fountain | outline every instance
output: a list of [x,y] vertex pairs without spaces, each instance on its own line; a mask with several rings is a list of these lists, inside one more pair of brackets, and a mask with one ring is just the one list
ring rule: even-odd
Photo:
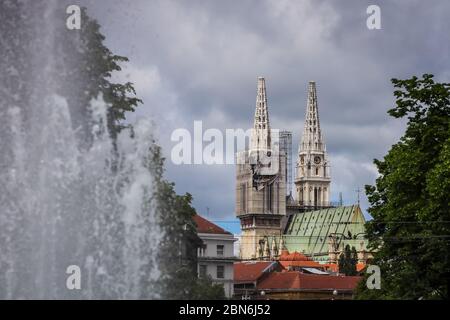
[[[124,129],[113,140],[107,130],[107,105],[100,95],[83,108],[84,112],[70,104],[62,92],[70,92],[77,84],[68,74],[65,81],[61,82],[61,74],[65,72],[64,63],[71,58],[58,52],[57,35],[64,26],[58,16],[65,13],[63,4],[58,1],[4,1],[0,7],[0,39],[0,185],[0,299],[150,299],[160,297],[154,285],[160,276],[156,258],[162,233],[153,195],[155,186],[149,165],[151,157],[149,151],[153,143],[151,121],[142,120],[133,125],[132,130]],[[69,288],[66,282],[70,265],[79,267],[81,289]],[[14,19],[5,16],[18,13]]]

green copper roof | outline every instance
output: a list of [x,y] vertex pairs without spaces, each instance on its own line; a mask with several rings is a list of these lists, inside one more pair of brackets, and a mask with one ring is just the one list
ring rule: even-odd
[[316,257],[328,255],[330,240],[330,235],[334,236],[336,240],[338,248],[340,248],[347,244],[354,246],[358,250],[366,248],[367,241],[363,239],[365,229],[364,228],[365,219],[359,207],[360,206],[350,206],[331,208],[295,214],[286,227],[286,231],[283,237],[285,248],[291,252],[295,251]]

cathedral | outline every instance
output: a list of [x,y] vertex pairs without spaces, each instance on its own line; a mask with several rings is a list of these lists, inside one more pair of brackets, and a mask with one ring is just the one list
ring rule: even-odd
[[[331,181],[330,164],[320,124],[316,83],[311,81],[308,85],[305,119],[303,132],[295,159],[295,176],[292,180],[292,136],[290,132],[271,129],[269,118],[269,109],[265,79],[259,76],[257,86],[256,105],[252,132],[248,149],[237,153],[236,158],[236,214],[241,226],[240,257],[244,260],[266,260],[277,259],[282,251],[299,252],[322,263],[335,263],[346,244],[357,249],[359,262],[365,262],[370,255],[367,251],[367,242],[364,238],[364,227],[365,219],[358,205],[344,206],[330,201],[330,187]],[[291,188],[295,185],[293,193]]]

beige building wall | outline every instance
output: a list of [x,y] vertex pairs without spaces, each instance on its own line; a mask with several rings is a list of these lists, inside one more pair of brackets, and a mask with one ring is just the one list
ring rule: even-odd
[[[201,277],[202,268],[206,275],[210,276],[213,282],[219,284],[223,285],[225,296],[230,299],[233,295],[234,267],[234,263],[236,260],[234,249],[234,243],[236,240],[232,234],[222,234],[198,233],[199,237],[202,239],[203,247],[198,249],[197,255],[198,263],[198,273]],[[223,274],[218,275],[218,268],[223,266]],[[218,251],[218,246],[223,246],[223,250]]]
[[238,154],[242,162],[236,166],[236,212],[237,216],[241,221],[241,232],[240,255],[241,259],[257,259],[261,258],[261,249],[258,242],[266,237],[281,234],[281,219],[286,213],[286,187],[285,182],[286,156],[283,154],[274,155],[274,161],[278,161],[279,170],[277,175],[271,176],[260,177],[261,187],[260,191],[254,186],[252,170],[248,158],[249,151],[245,151]]

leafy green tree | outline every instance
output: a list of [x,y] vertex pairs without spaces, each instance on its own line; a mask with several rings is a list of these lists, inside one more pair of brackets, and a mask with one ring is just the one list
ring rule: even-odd
[[[128,62],[128,57],[113,54],[104,43],[105,37],[100,31],[100,26],[96,20],[88,16],[86,8],[82,8],[81,15],[81,30],[68,30],[62,27],[57,35],[58,42],[65,57],[64,64],[60,69],[66,71],[55,74],[55,78],[60,78],[60,94],[66,98],[70,107],[75,128],[82,128],[83,139],[89,138],[91,131],[89,119],[90,108],[88,107],[91,100],[101,96],[108,105],[107,118],[107,123],[110,135],[115,138],[120,130],[125,127],[123,121],[127,112],[132,112],[143,101],[137,97],[133,84],[129,82],[122,83],[112,82],[111,77],[113,73],[121,71],[121,63]],[[68,79],[73,85],[67,86]]]
[[357,253],[355,248],[354,247],[350,248],[350,245],[347,244],[344,249],[344,250],[340,255],[338,261],[339,272],[344,274],[347,276],[353,276],[357,275]]
[[213,300],[222,300],[226,299],[223,285],[213,283],[210,277],[206,277],[197,279],[194,288],[192,295],[192,299],[197,300],[202,300],[206,299]]
[[[33,94],[58,94],[66,99],[73,127],[79,136],[80,148],[89,148],[92,140],[91,100],[100,97],[107,103],[107,128],[114,144],[119,132],[128,125],[124,123],[126,113],[134,111],[142,101],[138,98],[131,82],[119,83],[112,80],[113,73],[121,70],[121,64],[129,60],[125,57],[113,54],[104,42],[105,38],[97,21],[89,16],[85,8],[82,9],[81,30],[69,30],[64,27],[66,15],[56,9],[57,15],[43,18],[48,11],[46,1],[18,1],[6,0],[0,2],[0,46],[1,60],[0,89],[2,96],[0,103],[0,119],[8,118],[8,109],[13,106],[17,106],[27,114],[31,109],[36,107]],[[153,196],[145,207],[150,209],[154,202],[158,211],[163,232],[163,240],[158,261],[162,273],[161,280],[157,284],[162,288],[163,298],[208,298],[219,297],[215,286],[197,278],[196,250],[200,240],[196,233],[196,227],[192,218],[196,211],[191,207],[192,195],[177,195],[173,184],[163,178],[164,160],[161,155],[161,149],[155,142],[148,154],[147,166],[155,178],[156,185]],[[5,217],[0,215],[0,242],[2,246],[0,257],[0,270],[10,270],[13,256],[22,250],[19,245],[22,238],[29,237],[22,229],[15,229],[12,223],[23,227],[21,211],[12,216]],[[33,51],[42,50],[41,39],[47,35],[45,27],[35,28],[42,23],[62,26],[57,28],[52,28],[52,51],[55,55],[43,57],[45,61],[33,59]],[[148,290],[139,294],[141,298],[146,298],[155,285],[147,275],[154,266],[150,265],[154,253],[149,251],[153,246],[143,243],[142,247],[148,258],[140,271],[141,282],[145,284]],[[14,135],[9,128],[2,129],[3,139],[0,139],[0,167],[9,165],[13,158],[13,151],[6,142]],[[40,92],[32,75],[42,65],[51,64],[49,76],[40,85],[44,87],[49,84],[48,92]],[[73,226],[78,222],[94,228],[93,215],[73,216]],[[12,193],[0,183],[0,203],[8,205]],[[2,289],[8,285],[7,273],[0,271],[0,298],[6,298]],[[106,235],[117,238],[123,236],[123,226],[119,225],[114,229],[110,229]],[[24,269],[19,274],[28,274],[28,261],[21,261],[20,265],[14,265],[15,270]],[[93,237],[84,240],[93,244],[109,241]],[[123,266],[114,263],[113,273],[118,274]],[[96,286],[96,296],[101,296],[101,291],[112,291]],[[57,5],[64,9],[71,1],[65,0]],[[0,181],[6,180],[8,176],[0,170]],[[26,287],[23,292],[13,294],[13,296],[27,296]],[[121,252],[123,248],[111,247],[113,252]],[[81,262],[85,260],[85,253],[79,252]],[[73,228],[66,233],[75,233],[78,228]],[[106,298],[120,297],[119,293]],[[82,203],[77,205],[84,212]],[[34,121],[31,117],[23,121]],[[74,234],[66,239],[79,236]],[[14,212],[8,207],[6,212]],[[16,192],[20,192],[20,184]],[[33,276],[29,274],[30,282]],[[111,218],[109,211],[107,218]]]
[[213,283],[210,277],[199,278],[195,275],[187,268],[182,268],[177,271],[176,276],[172,277],[170,282],[171,288],[165,291],[164,298],[168,299],[187,300],[221,300],[225,299],[224,289],[222,285]]
[[[112,73],[121,71],[121,63],[127,62],[128,58],[114,54],[104,45],[105,38],[100,31],[100,26],[97,21],[89,17],[85,8],[83,8],[81,31],[68,31],[62,28],[60,36],[60,42],[64,51],[69,53],[65,62],[65,68],[70,72],[61,74],[61,78],[69,76],[74,86],[60,86],[61,94],[66,97],[71,110],[74,127],[82,128],[83,140],[89,142],[91,138],[91,125],[88,105],[91,100],[101,96],[108,105],[107,122],[109,132],[114,141],[121,130],[126,127],[124,123],[126,113],[134,111],[142,101],[137,97],[132,82],[120,83],[113,83],[111,79]],[[148,167],[154,176],[156,185],[153,198],[163,231],[163,236],[158,263],[162,274],[161,279],[157,284],[160,288],[164,298],[172,299],[192,298],[197,287],[197,247],[200,243],[193,220],[195,209],[191,207],[192,198],[191,194],[177,195],[174,189],[174,184],[164,179],[164,162],[161,149],[155,142],[149,153]],[[150,291],[155,284],[144,276],[141,281],[145,282]],[[144,264],[142,274],[146,275],[152,266]],[[146,293],[142,292],[142,297],[146,298]]]
[[375,186],[365,186],[370,204],[369,212],[373,218],[366,226],[370,247],[374,252],[373,263],[381,268],[381,290],[368,290],[362,281],[358,289],[358,298],[403,299],[449,299],[449,255],[450,213],[449,207],[450,179],[450,83],[435,83],[432,75],[426,74],[420,79],[416,77],[405,80],[392,79],[395,89],[396,106],[388,111],[390,115],[396,118],[408,118],[406,131],[398,143],[393,146],[383,160],[374,160],[380,175],[377,179]]
[[162,294],[161,298],[166,299],[224,299],[224,293],[223,287],[212,283],[210,279],[202,279],[197,276],[197,248],[202,244],[201,239],[197,236],[196,227],[193,218],[196,213],[195,209],[191,206],[192,196],[188,193],[184,195],[177,195],[174,189],[174,184],[164,179],[164,159],[161,154],[161,148],[155,144],[154,148],[151,152],[153,158],[151,170],[155,178],[157,186],[155,196],[157,199],[157,210],[159,211],[160,223],[164,231],[163,239],[160,247],[158,260],[160,269],[162,274],[158,285]]
[[[123,124],[126,113],[134,111],[142,101],[137,97],[132,83],[114,83],[110,81],[112,73],[121,70],[120,63],[127,62],[128,58],[113,54],[104,44],[105,37],[101,34],[99,23],[87,15],[86,9],[82,9],[82,26],[78,34],[72,32],[62,35],[66,38],[61,39],[66,51],[76,53],[68,56],[72,59],[67,62],[71,78],[76,84],[69,90],[61,93],[66,97],[74,112],[74,126],[84,128],[85,139],[89,140],[91,129],[86,119],[89,114],[89,108],[86,108],[90,101],[100,95],[108,105],[107,121],[109,132],[114,141],[120,131],[127,126]],[[149,153],[148,167],[155,179],[156,188],[153,195],[160,218],[159,222],[163,230],[163,238],[159,253],[159,268],[162,274],[161,279],[156,285],[160,287],[162,294],[162,298],[172,299],[219,298],[216,287],[211,283],[199,280],[197,276],[197,247],[202,243],[197,234],[193,217],[196,213],[195,209],[191,206],[192,198],[191,194],[177,195],[174,189],[174,184],[164,179],[164,160],[161,149],[155,142]],[[156,284],[144,277],[142,281],[146,282],[150,290]],[[80,114],[84,115],[80,118],[76,118]],[[152,265],[143,267],[150,269]],[[146,270],[142,270],[142,274],[146,274]]]

